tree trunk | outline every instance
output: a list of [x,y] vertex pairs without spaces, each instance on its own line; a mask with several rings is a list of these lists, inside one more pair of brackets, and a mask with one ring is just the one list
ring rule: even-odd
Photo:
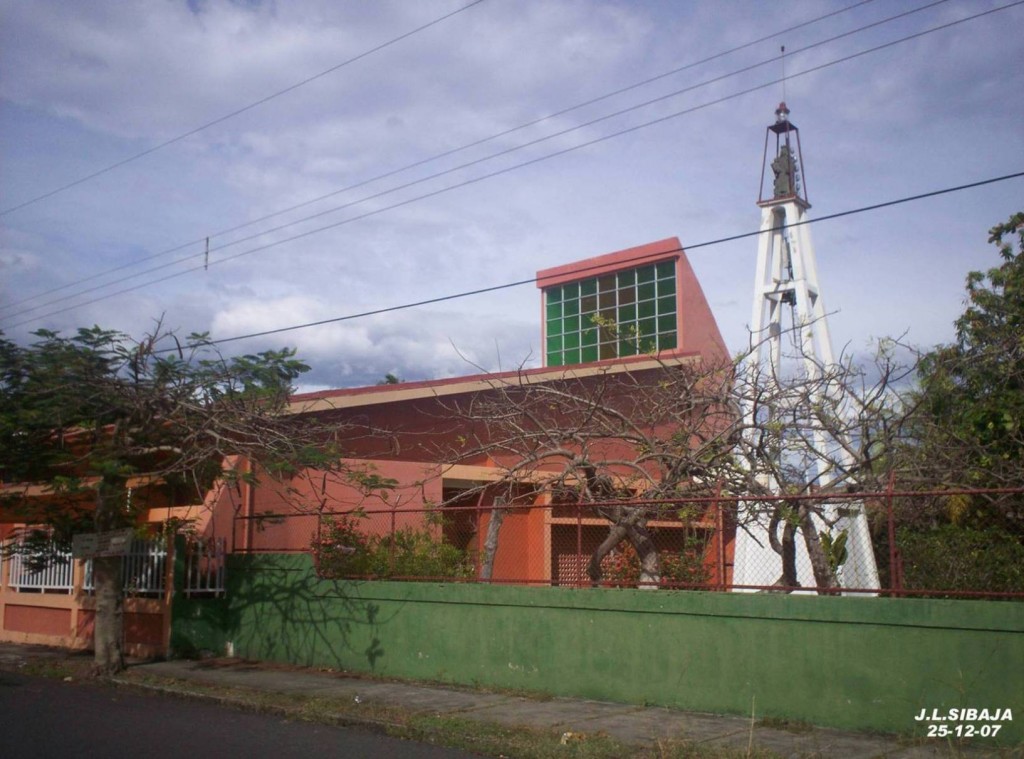
[[[788,519],[784,521],[781,507],[777,506],[773,513],[768,532],[770,545],[776,553],[780,555],[782,563],[782,572],[775,585],[785,588],[787,593],[793,588],[799,586],[796,567],[795,536],[795,526]],[[781,542],[776,533],[780,522],[784,523]]]
[[[791,519],[784,519],[782,508],[778,507],[773,514],[769,527],[769,539],[772,547],[782,560],[782,574],[775,584],[787,588],[798,587],[795,552],[795,534],[796,528]],[[815,585],[820,588],[829,589],[837,586],[836,577],[831,568],[812,517],[813,510],[801,503],[794,507],[802,534],[815,579]],[[781,543],[776,534],[780,522],[784,524]],[[819,593],[828,594],[829,590],[823,590]]]
[[637,524],[642,518],[640,509],[634,509],[627,512],[625,518],[612,525],[608,535],[591,556],[587,570],[593,585],[597,585],[602,577],[601,563],[605,556],[626,538],[632,544],[640,561],[639,588],[644,589],[657,589],[661,579],[659,555],[648,530],[643,524]]
[[639,587],[643,590],[657,590],[660,584],[661,579],[659,555],[649,532],[645,526],[629,524],[627,530],[628,536],[640,560],[640,570]]
[[[817,586],[828,589],[836,587],[837,583],[835,575],[831,568],[828,558],[822,546],[817,529],[813,522],[811,509],[802,504],[799,509],[801,529]],[[827,589],[818,593],[828,594]]]
[[611,526],[608,536],[605,539],[593,553],[588,564],[587,572],[594,586],[598,584],[602,577],[602,571],[601,566],[603,558],[614,549],[626,536],[626,528],[620,524],[616,524]]
[[491,511],[487,534],[484,544],[484,552],[481,567],[481,580],[491,581],[493,570],[493,564],[498,544],[499,533],[505,516],[505,498],[497,497],[494,501],[494,506]]
[[[121,574],[122,556],[93,558],[93,580],[95,601],[94,634],[94,655],[93,674],[97,676],[108,676],[125,669],[123,650],[123,586]],[[94,521],[97,532],[104,532],[123,526],[121,516],[122,506],[126,501],[126,484],[123,478],[105,477],[99,483]]]
[[93,576],[95,599],[94,654],[93,674],[99,676],[108,676],[123,670],[125,666],[123,654],[123,599],[121,575],[122,560],[120,556],[93,559]]

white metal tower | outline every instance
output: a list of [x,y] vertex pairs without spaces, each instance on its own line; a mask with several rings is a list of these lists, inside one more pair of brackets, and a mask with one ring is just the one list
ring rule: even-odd
[[[751,348],[746,367],[749,376],[756,374],[761,382],[784,382],[795,377],[813,380],[822,378],[835,363],[807,218],[808,204],[799,131],[789,119],[789,110],[783,101],[775,112],[776,121],[767,127],[758,206],[762,209],[751,323]],[[860,503],[825,504],[814,524],[835,536],[845,533],[847,557],[836,573],[840,585],[849,588],[879,588],[879,581],[866,518]],[[768,586],[776,584],[783,575],[781,554],[771,547],[769,515],[744,512],[741,506],[741,521],[749,525],[737,529],[733,581],[735,585]],[[831,439],[819,426],[805,437],[802,449],[785,452],[803,469],[809,491],[829,485],[836,470],[844,470],[853,460],[842,441]],[[795,541],[796,578],[800,586],[815,587],[815,580],[802,534]],[[769,195],[765,193],[766,168],[773,170]],[[778,495],[780,483],[768,480],[762,483]],[[752,416],[758,412],[749,404],[744,413]]]

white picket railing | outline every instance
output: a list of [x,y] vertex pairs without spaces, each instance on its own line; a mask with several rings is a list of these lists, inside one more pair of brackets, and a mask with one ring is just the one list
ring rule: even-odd
[[[134,596],[163,594],[166,588],[166,568],[167,552],[165,539],[160,538],[150,540],[134,539],[127,554],[122,559],[122,586],[125,593]],[[93,561],[88,559],[85,566],[83,589],[88,592],[94,592]]]
[[166,590],[167,549],[166,540],[162,539],[153,540],[133,540],[129,553],[123,557],[122,564],[123,587],[126,593],[134,595],[161,594]]
[[[62,551],[51,547],[37,555],[49,555],[49,560],[43,566],[34,566],[36,557],[20,552],[13,552],[9,558],[9,586],[19,592],[73,592],[74,564],[70,551]],[[152,540],[134,539],[128,552],[122,559],[123,588],[126,594],[136,596],[162,595],[166,589],[167,565],[167,551],[165,539],[157,538]],[[185,593],[190,596],[223,594],[226,589],[226,539],[193,540],[186,546],[185,563]],[[82,589],[88,592],[94,592],[93,561],[88,559],[85,563]]]
[[226,539],[222,537],[213,539],[200,539],[192,541],[186,549],[186,566],[185,591],[187,596],[204,595],[222,595],[226,590]]
[[50,550],[49,560],[41,566],[34,566],[39,556],[30,556],[17,551],[10,556],[9,586],[19,592],[28,591],[55,591],[71,593],[73,589],[73,563],[69,552]]

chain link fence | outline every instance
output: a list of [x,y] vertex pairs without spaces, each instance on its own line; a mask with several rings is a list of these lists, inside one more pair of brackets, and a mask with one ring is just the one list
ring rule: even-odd
[[[1010,528],[950,521],[949,514],[963,498],[1013,499],[1024,503],[1024,489],[903,492],[891,488],[884,492],[750,499],[728,497],[530,505],[495,503],[433,507],[267,514],[237,518],[251,537],[241,552],[309,551],[322,578],[479,582],[570,587],[646,588],[851,595],[974,597],[1024,599],[1024,540]],[[857,524],[865,531],[859,550],[850,536]]]

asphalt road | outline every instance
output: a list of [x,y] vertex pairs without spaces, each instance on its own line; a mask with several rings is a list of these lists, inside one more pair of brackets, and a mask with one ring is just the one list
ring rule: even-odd
[[0,671],[0,755],[7,757],[124,757],[158,759],[165,757],[213,758],[304,757],[328,757],[424,759],[459,759],[475,756],[464,752],[401,740],[356,729],[289,721],[277,716],[244,712],[219,705],[82,682],[70,683]]

